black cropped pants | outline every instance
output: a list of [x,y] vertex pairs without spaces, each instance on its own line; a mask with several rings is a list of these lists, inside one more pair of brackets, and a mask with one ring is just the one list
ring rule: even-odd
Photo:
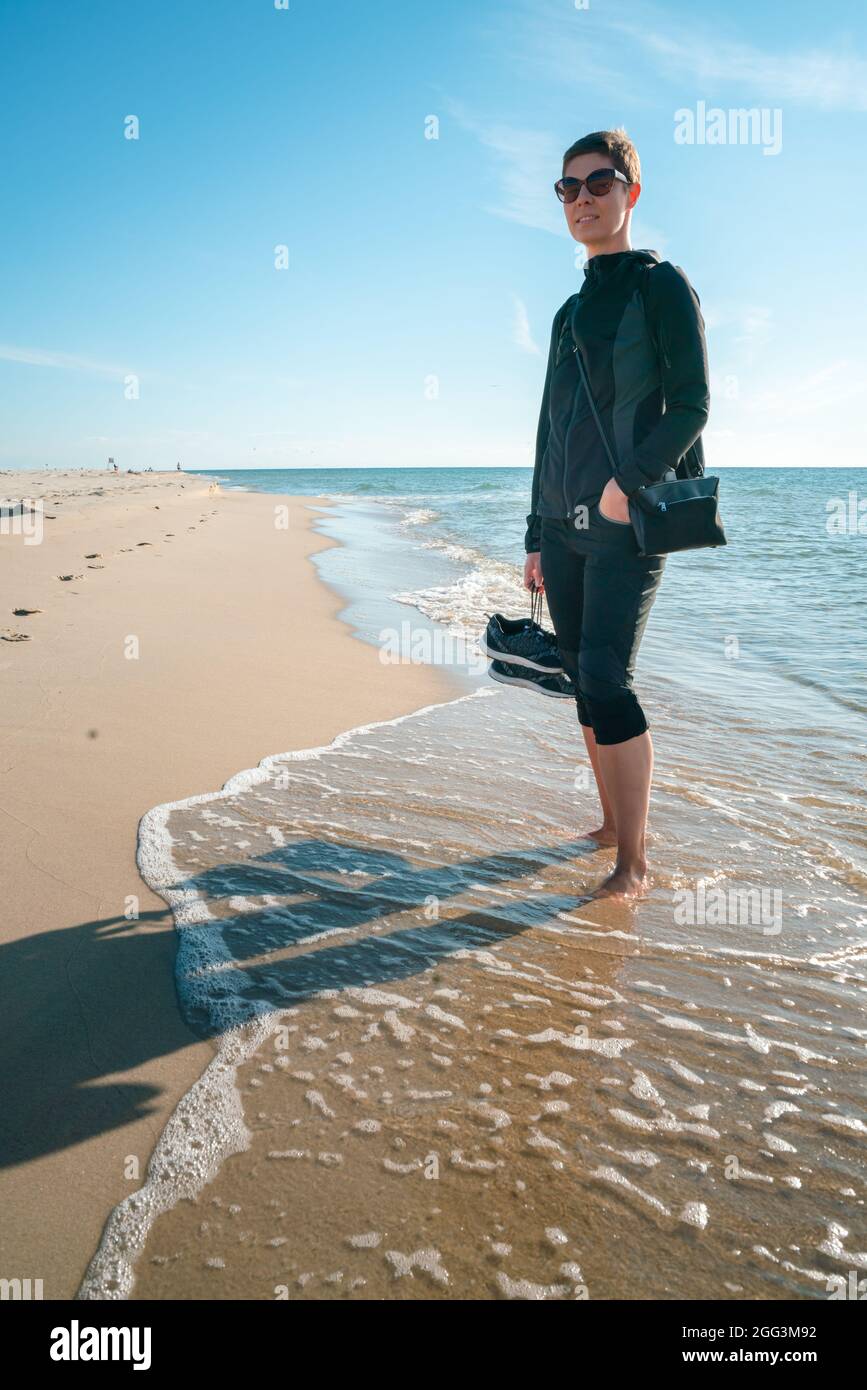
[[593,728],[597,744],[617,744],[642,734],[649,725],[632,687],[635,658],[663,574],[665,556],[640,557],[632,526],[602,517],[597,505],[590,508],[586,527],[577,530],[572,520],[541,520],[540,558],[547,602],[565,670],[575,684],[579,723]]

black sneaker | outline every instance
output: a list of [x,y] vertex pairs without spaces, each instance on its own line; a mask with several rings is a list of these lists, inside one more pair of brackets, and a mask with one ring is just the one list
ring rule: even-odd
[[490,619],[486,629],[479,640],[482,651],[495,661],[521,666],[548,675],[555,675],[564,671],[554,634],[546,632],[538,623],[529,618],[510,620],[499,614],[494,614]]
[[570,677],[562,673],[547,675],[527,667],[496,660],[491,662],[488,672],[491,678],[501,683],[528,688],[548,697],[576,699],[576,690]]

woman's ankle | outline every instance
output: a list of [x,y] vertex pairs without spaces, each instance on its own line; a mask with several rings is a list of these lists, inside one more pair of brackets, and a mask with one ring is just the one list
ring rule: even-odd
[[645,853],[641,852],[623,853],[619,849],[613,873],[621,873],[639,878],[646,877],[648,866]]

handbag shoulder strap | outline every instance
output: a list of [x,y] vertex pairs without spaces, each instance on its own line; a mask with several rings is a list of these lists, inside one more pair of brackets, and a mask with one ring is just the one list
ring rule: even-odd
[[590,386],[588,376],[584,366],[580,349],[577,342],[574,347],[575,356],[579,371],[592,413],[614,474],[617,466],[602,425]]

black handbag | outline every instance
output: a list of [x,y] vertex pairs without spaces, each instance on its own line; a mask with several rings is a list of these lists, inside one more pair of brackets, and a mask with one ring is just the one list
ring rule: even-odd
[[[629,496],[629,513],[640,556],[652,556],[690,549],[727,545],[718,504],[719,478],[705,475],[700,450],[694,444],[673,469],[669,470],[672,479],[640,487]],[[616,475],[616,464],[602,425],[590,388],[580,351],[576,344],[574,351],[589,403],[612,469],[612,476]]]

